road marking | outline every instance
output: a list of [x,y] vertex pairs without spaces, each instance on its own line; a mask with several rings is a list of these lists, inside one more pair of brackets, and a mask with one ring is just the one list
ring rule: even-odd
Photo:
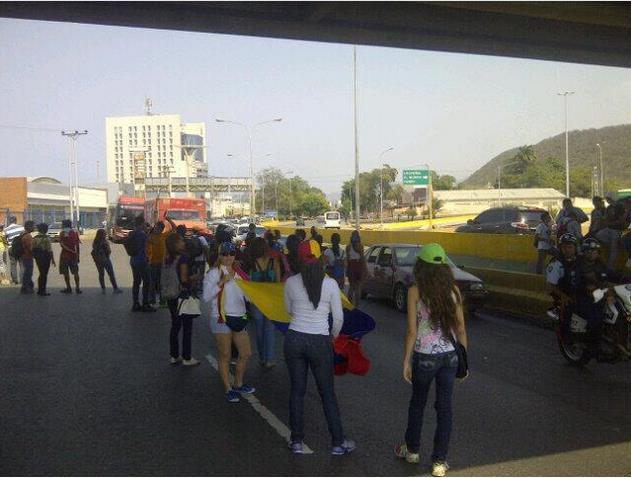
[[[289,444],[291,433],[288,427],[280,420],[252,394],[244,394],[240,396],[249,402],[254,409],[264,420],[268,422],[271,427],[275,429],[280,436]],[[209,353],[206,357],[207,360],[216,371],[218,371],[218,364],[216,359]],[[303,450],[304,454],[313,454],[314,452],[305,443]],[[232,373],[229,378],[233,379]]]

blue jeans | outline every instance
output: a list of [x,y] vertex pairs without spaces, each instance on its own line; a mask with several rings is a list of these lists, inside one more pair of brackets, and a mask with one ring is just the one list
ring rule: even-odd
[[311,368],[321,399],[329,431],[332,437],[332,446],[340,446],[344,440],[344,435],[336,396],[334,388],[334,355],[331,337],[317,334],[309,334],[288,330],[285,338],[284,353],[290,377],[291,386],[289,403],[291,436],[291,442],[304,440],[304,398],[306,391],[309,367]]
[[132,257],[130,264],[132,269],[133,279],[132,289],[133,303],[135,306],[140,305],[139,298],[140,290],[140,286],[142,283],[142,297],[143,295],[142,305],[149,305],[149,285],[150,275],[149,266],[146,261],[136,261]]
[[412,373],[413,391],[408,410],[408,422],[405,439],[408,450],[413,453],[419,452],[424,410],[432,382],[436,380],[436,396],[435,407],[437,414],[437,426],[434,437],[434,447],[432,455],[432,461],[446,461],[452,426],[452,393],[457,369],[458,359],[455,351],[441,354],[422,354],[414,352],[412,363]]
[[98,274],[98,278],[101,288],[105,290],[105,271],[108,275],[113,288],[116,289],[118,288],[114,272],[112,263],[110,258],[106,258],[108,259],[100,263],[96,263],[97,270]]
[[275,332],[275,328],[272,322],[263,315],[263,314],[254,304],[250,303],[250,314],[255,324],[257,349],[260,361],[265,362],[269,362],[273,360],[274,354]]
[[34,291],[34,284],[32,279],[34,266],[34,258],[21,258],[20,261],[22,272],[22,291]]

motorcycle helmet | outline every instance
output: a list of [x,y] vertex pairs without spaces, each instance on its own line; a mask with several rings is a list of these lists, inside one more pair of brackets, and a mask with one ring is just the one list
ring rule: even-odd
[[576,247],[578,245],[578,241],[574,235],[570,233],[564,233],[559,239],[559,243],[562,244],[572,244]]
[[582,249],[584,252],[597,250],[596,251],[600,250],[601,246],[600,242],[596,239],[591,237],[585,239],[582,244]]

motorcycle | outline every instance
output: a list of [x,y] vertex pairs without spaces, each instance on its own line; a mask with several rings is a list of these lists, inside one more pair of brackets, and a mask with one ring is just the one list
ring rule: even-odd
[[599,362],[614,363],[631,360],[631,284],[623,284],[604,289],[596,289],[593,293],[594,300],[597,304],[608,294],[613,300],[603,300],[603,311],[602,326],[596,337],[590,334],[587,329],[588,322],[580,316],[580,311],[574,311],[569,318],[561,312],[556,332],[560,351],[564,358],[571,364],[578,367],[584,367],[591,359],[595,359]]

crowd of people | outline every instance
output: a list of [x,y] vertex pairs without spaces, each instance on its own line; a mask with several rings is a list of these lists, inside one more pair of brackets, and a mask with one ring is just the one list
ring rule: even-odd
[[[571,199],[567,198],[563,200],[562,207],[554,220],[548,212],[541,213],[541,221],[536,228],[535,233],[534,244],[538,252],[538,258],[536,266],[536,274],[543,274],[546,264],[561,257],[560,244],[560,238],[566,234],[570,234],[577,242],[579,249],[585,239],[594,239],[602,246],[608,249],[606,264],[612,270],[616,268],[621,249],[627,253],[626,268],[631,268],[631,200],[617,201],[610,197],[602,198],[596,195],[592,201],[594,207],[589,218],[580,208],[573,205]],[[581,224],[589,221],[589,228],[584,236]]]
[[[291,319],[283,342],[283,352],[289,375],[289,418],[291,433],[289,448],[295,455],[304,453],[305,421],[304,400],[309,369],[317,385],[331,438],[331,455],[344,455],[356,449],[356,443],[345,435],[334,385],[334,357],[333,342],[342,328],[344,317],[341,293],[348,283],[348,297],[358,306],[367,271],[360,234],[354,230],[346,247],[342,247],[339,233],[332,234],[330,247],[323,246],[323,238],[313,226],[308,237],[306,230],[298,229],[283,242],[279,231],[267,231],[263,237],[256,237],[254,223],[243,241],[237,240],[229,228],[220,226],[211,237],[177,226],[168,218],[152,226],[140,215],[124,244],[133,276],[131,312],[155,312],[161,307],[168,308],[171,318],[169,349],[171,365],[191,367],[201,363],[191,355],[194,318],[205,313],[216,341],[219,373],[226,400],[238,403],[242,396],[256,392],[245,380],[252,351],[247,328],[253,326],[259,363],[264,369],[276,366],[276,331],[272,318],[266,316],[246,296],[236,282],[238,275],[253,282],[283,283],[285,308]],[[404,380],[413,385],[405,441],[395,447],[395,454],[411,463],[418,463],[423,412],[431,384],[436,383],[438,424],[432,459],[434,476],[444,476],[448,468],[446,460],[451,427],[451,397],[458,359],[455,350],[455,341],[467,346],[461,299],[443,249],[438,245],[424,247],[415,267],[416,285],[410,289],[408,304],[408,323],[402,372]],[[56,263],[46,225],[26,221],[23,227],[12,217],[9,226],[0,232],[0,274],[6,274],[5,257],[7,251],[13,282],[20,283],[22,294],[34,293],[33,264],[40,270],[36,292],[48,296],[47,277],[51,264],[63,275],[66,287],[60,292],[72,294],[71,273],[76,294],[81,294],[79,271],[81,239],[69,220],[63,221],[59,239],[61,251]],[[112,250],[104,229],[98,229],[91,250],[102,292],[106,293],[106,272],[114,294],[120,293],[111,258]],[[230,370],[232,359],[236,361],[233,375]]]

